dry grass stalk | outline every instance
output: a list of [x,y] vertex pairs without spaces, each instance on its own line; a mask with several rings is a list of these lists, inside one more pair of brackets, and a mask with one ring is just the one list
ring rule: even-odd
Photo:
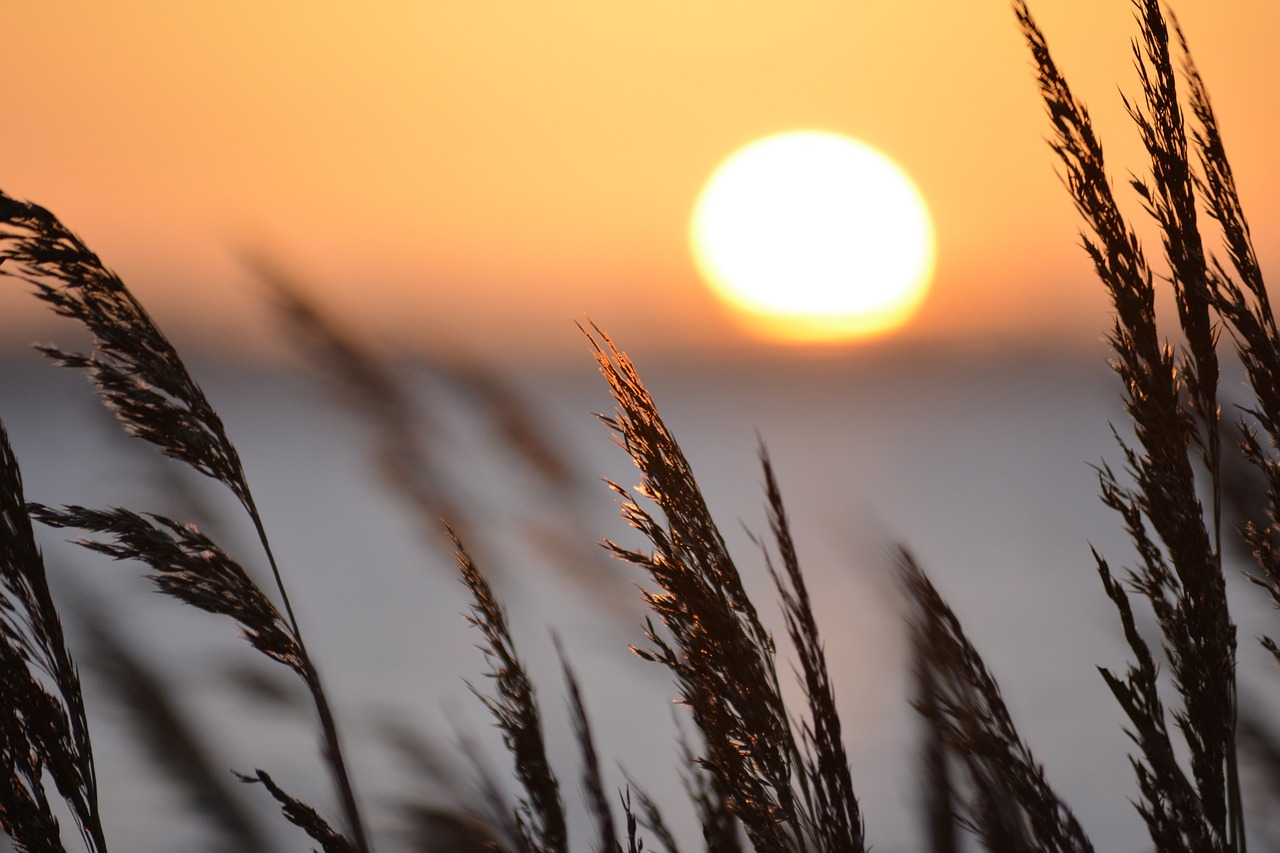
[[[324,754],[357,850],[367,853],[369,846],[334,719],[318,672],[308,652],[237,452],[218,417],[175,350],[121,280],[50,212],[36,205],[18,201],[0,192],[0,274],[27,282],[55,312],[81,322],[93,336],[95,349],[90,356],[42,346],[44,353],[63,366],[85,369],[107,405],[129,432],[228,487],[247,512],[270,565],[286,619],[243,571],[196,529],[154,515],[147,518],[124,510],[92,511],[73,506],[64,511],[41,508],[42,520],[67,527],[84,521],[88,528],[117,537],[116,545],[96,543],[90,546],[114,555],[138,557],[158,570],[157,583],[164,591],[200,608],[233,616],[258,649],[298,672],[313,697],[323,737]],[[174,571],[163,568],[171,557],[179,560]],[[204,568],[216,571],[206,579],[199,575]]]
[[[457,564],[463,580],[471,592],[474,600],[468,621],[482,632],[485,642],[482,648],[493,670],[487,674],[495,683],[497,695],[492,697],[472,689],[494,716],[503,736],[504,744],[514,760],[516,776],[524,791],[514,810],[516,837],[508,840],[517,850],[538,853],[567,853],[568,846],[566,822],[557,779],[547,758],[540,713],[530,678],[518,657],[503,609],[494,596],[490,586],[453,530],[445,527],[455,544]],[[509,823],[499,814],[494,822],[501,827]]]
[[[1218,224],[1230,261],[1225,264],[1215,257],[1210,264],[1209,281],[1212,304],[1229,327],[1255,399],[1245,412],[1254,422],[1242,421],[1243,437],[1241,445],[1247,459],[1263,474],[1269,488],[1265,505],[1251,514],[1242,531],[1260,571],[1254,582],[1268,591],[1273,603],[1280,608],[1280,557],[1274,537],[1280,525],[1280,337],[1231,166],[1227,160],[1222,135],[1203,80],[1190,54],[1185,37],[1175,19],[1172,23],[1180,46],[1191,109],[1197,123],[1192,135],[1201,171],[1196,177],[1196,189],[1207,205],[1208,215]],[[1267,636],[1261,641],[1280,663],[1280,646]],[[1265,442],[1258,439],[1258,427],[1265,436]]]
[[[1221,558],[1221,479],[1216,342],[1209,305],[1224,313],[1221,266],[1206,260],[1196,216],[1197,188],[1223,197],[1209,209],[1229,231],[1239,209],[1220,155],[1217,133],[1199,77],[1188,60],[1194,114],[1203,125],[1195,134],[1209,178],[1197,180],[1190,160],[1167,24],[1156,0],[1135,2],[1141,38],[1133,47],[1144,96],[1142,105],[1126,104],[1150,156],[1152,179],[1132,182],[1161,233],[1185,347],[1180,360],[1157,330],[1153,276],[1135,234],[1118,209],[1087,111],[1072,94],[1022,0],[1013,5],[1036,64],[1039,84],[1055,133],[1052,145],[1065,169],[1065,183],[1087,227],[1083,239],[1098,276],[1110,292],[1117,316],[1111,336],[1115,369],[1126,389],[1125,406],[1135,428],[1136,446],[1121,441],[1130,486],[1104,464],[1099,470],[1103,501],[1119,512],[1138,551],[1140,566],[1129,572],[1129,584],[1149,601],[1164,638],[1163,647],[1179,702],[1172,713],[1189,751],[1193,787],[1180,770],[1165,727],[1154,659],[1135,629],[1126,594],[1100,558],[1098,564],[1106,590],[1116,604],[1136,661],[1122,679],[1103,672],[1128,717],[1143,757],[1135,762],[1143,798],[1139,808],[1159,849],[1188,845],[1196,849],[1243,850],[1245,844],[1235,745],[1235,628],[1228,610]],[[1198,447],[1209,481],[1198,484],[1190,448]],[[1212,511],[1206,514],[1197,497],[1202,489],[1212,496]],[[1250,251],[1236,240],[1232,250],[1247,265]]]
[[[840,746],[832,740],[840,732],[817,638],[776,489],[771,494],[775,524],[791,589],[782,586],[789,624],[797,638],[813,713],[807,743],[814,751],[802,756],[778,687],[774,641],[762,625],[685,458],[629,359],[597,328],[588,333],[598,363],[617,403],[616,415],[602,418],[642,473],[637,493],[657,505],[662,521],[641,507],[631,493],[614,483],[608,484],[619,497],[623,517],[653,544],[653,552],[633,551],[606,541],[615,555],[642,568],[660,589],[642,596],[666,629],[665,636],[650,622],[646,630],[651,647],[636,650],[641,657],[663,663],[672,673],[707,747],[697,759],[725,795],[725,808],[740,821],[755,848],[765,850],[862,851],[861,824]],[[819,774],[817,798],[811,791],[810,770]]]
[[276,801],[280,804],[282,813],[289,822],[302,829],[313,839],[320,843],[324,853],[355,853],[356,848],[346,836],[334,830],[331,826],[313,807],[291,796],[281,789],[265,771],[258,769],[253,776],[237,774],[238,778],[247,784],[262,784]]
[[639,825],[639,820],[633,812],[629,788],[622,796],[621,800],[624,812],[624,817],[626,822],[628,846],[627,853],[641,853],[644,849],[644,842],[638,833]]
[[[657,803],[645,792],[629,781],[625,799],[625,804],[629,825],[633,819],[638,826],[644,828],[652,839],[667,853],[680,853],[680,848]],[[639,804],[639,814],[634,814],[630,798],[634,792]]]
[[765,559],[778,591],[789,635],[800,661],[800,672],[809,708],[809,719],[802,722],[804,785],[802,789],[809,802],[812,833],[820,850],[862,850],[864,831],[860,810],[855,796],[825,655],[772,464],[763,448],[761,454],[770,527],[781,559],[783,574],[779,574],[765,550]]
[[[1119,210],[1088,113],[1070,91],[1024,1],[1014,0],[1014,12],[1030,47],[1068,190],[1085,223],[1084,245],[1117,311],[1110,337],[1136,439],[1121,442],[1125,471],[1098,468],[1103,501],[1118,513],[1139,555],[1122,584],[1095,553],[1102,584],[1115,607],[1134,659],[1123,676],[1101,673],[1128,718],[1143,817],[1157,850],[1246,850],[1236,755],[1235,629],[1227,608],[1221,551],[1223,466],[1218,397],[1217,311],[1234,339],[1256,397],[1242,450],[1267,480],[1266,506],[1249,513],[1244,533],[1260,569],[1257,580],[1280,606],[1280,340],[1215,116],[1176,22],[1194,129],[1187,133],[1168,24],[1155,0],[1135,1],[1140,35],[1134,46],[1143,99],[1126,105],[1151,159],[1151,178],[1130,181],[1159,230],[1185,344],[1169,345],[1156,325],[1154,274],[1133,230]],[[25,504],[16,462],[0,427],[0,683],[10,698],[0,710],[0,822],[21,849],[62,849],[43,780],[51,778],[91,851],[106,850],[97,811],[97,788],[80,688],[32,536],[30,518],[105,536],[82,544],[115,558],[145,561],[158,588],[186,603],[234,619],[252,646],[302,677],[317,708],[330,768],[352,833],[349,839],[260,770],[242,781],[263,785],[289,819],[329,851],[369,850],[332,714],[301,634],[240,462],[216,414],[172,347],[119,279],[48,211],[0,194],[0,273],[28,282],[56,312],[82,322],[95,338],[92,356],[43,347],[58,364],[85,369],[126,430],[228,487],[248,513],[275,576],[280,608],[205,533],[163,515],[67,506],[59,510]],[[794,720],[781,699],[773,639],[764,628],[688,464],[629,359],[595,327],[587,334],[618,409],[604,420],[642,473],[637,495],[611,482],[626,520],[647,538],[651,552],[605,543],[614,554],[644,570],[657,589],[641,594],[654,615],[641,656],[667,666],[698,730],[700,749],[684,746],[690,793],[708,853],[743,853],[745,840],[757,851],[856,853],[866,848],[823,648],[772,465],[762,458],[776,566],[766,550],[807,701],[807,715]],[[1091,851],[1081,826],[1052,789],[1012,723],[996,683],[942,598],[909,555],[901,555],[917,672],[916,706],[928,723],[929,842],[936,853],[955,851],[957,823],[996,851]],[[490,775],[480,774],[491,825],[481,826],[449,813],[424,812],[423,827],[444,816],[461,844],[521,852],[567,852],[568,834],[558,782],[548,759],[533,683],[517,655],[503,609],[452,527],[445,528],[474,601],[469,619],[482,632],[496,696],[480,696],[497,720],[523,792],[511,809]],[[415,443],[404,389],[279,280],[276,289],[295,327],[362,405],[378,407],[385,465],[413,481],[408,499],[432,517],[452,504],[425,483],[424,460],[402,452]],[[571,715],[583,757],[585,793],[599,853],[622,853],[580,690],[565,663]],[[473,377],[461,378],[488,406],[508,441],[548,483],[563,485],[565,469],[533,439],[501,390]],[[637,815],[628,790],[622,797],[628,853],[639,853],[641,825],[669,852],[678,849],[655,804],[641,792]],[[1135,593],[1152,608],[1177,700],[1166,712],[1158,657],[1136,627]],[[1197,218],[1198,199],[1223,231],[1228,264],[1206,253]],[[1183,743],[1176,744],[1165,717],[1171,716]]]

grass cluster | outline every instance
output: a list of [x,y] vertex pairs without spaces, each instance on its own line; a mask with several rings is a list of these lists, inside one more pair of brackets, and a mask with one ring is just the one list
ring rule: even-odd
[[[1252,580],[1280,607],[1280,339],[1212,107],[1181,32],[1154,0],[1135,0],[1139,36],[1132,45],[1142,94],[1127,105],[1149,155],[1150,173],[1129,182],[1159,232],[1164,269],[1158,273],[1119,205],[1086,109],[1069,88],[1023,0],[1013,10],[1031,51],[1065,185],[1083,220],[1083,244],[1116,309],[1110,338],[1133,438],[1119,440],[1122,468],[1099,467],[1101,499],[1117,512],[1136,549],[1136,561],[1119,573],[1095,553],[1097,569],[1133,657],[1125,672],[1102,671],[1133,740],[1134,802],[1157,850],[1245,851],[1247,835],[1239,756],[1236,629],[1227,603],[1223,540],[1237,534],[1223,518],[1237,459],[1251,464],[1265,484],[1254,500],[1236,500],[1240,534],[1253,556]],[[665,668],[693,732],[678,746],[702,839],[676,840],[657,800],[638,787],[607,791],[597,744],[573,669],[560,653],[590,827],[570,827],[533,677],[521,658],[506,610],[471,550],[461,511],[418,443],[410,396],[391,370],[339,331],[276,272],[262,268],[296,337],[347,401],[376,427],[378,464],[397,494],[454,553],[489,670],[474,692],[493,718],[511,761],[514,788],[476,759],[474,798],[453,808],[421,804],[417,849],[567,852],[571,836],[593,851],[681,850],[859,853],[870,848],[842,736],[829,666],[773,465],[761,450],[769,531],[758,543],[778,596],[802,700],[798,708],[783,700],[778,645],[761,620],[692,469],[630,359],[597,327],[583,329],[617,408],[602,420],[641,474],[634,488],[610,482],[624,519],[648,544],[636,550],[606,540],[605,549],[638,570],[647,618],[637,656]],[[252,648],[297,677],[309,695],[336,806],[331,813],[301,801],[264,768],[235,774],[277,802],[283,817],[325,851],[371,851],[380,834],[369,830],[317,663],[308,648],[237,451],[216,412],[176,351],[121,280],[49,211],[0,193],[0,274],[27,283],[54,311],[81,323],[94,339],[89,354],[41,347],[56,364],[83,370],[126,431],[227,489],[253,529],[271,575],[262,585],[205,530],[165,514],[28,503],[8,436],[0,431],[0,825],[19,850],[64,850],[68,819],[86,850],[108,850],[82,687],[50,588],[32,523],[83,533],[80,544],[107,557],[144,563],[157,590],[190,606],[229,617]],[[1087,851],[1092,843],[1018,732],[994,678],[920,565],[903,549],[897,561],[914,653],[915,707],[924,722],[922,838],[935,853],[959,850],[968,838],[993,851]],[[78,614],[105,665],[165,739],[158,753],[235,850],[266,850],[267,843],[177,710],[89,614]],[[506,426],[511,445],[552,482],[559,468],[491,382],[462,378]],[[1240,441],[1233,441],[1219,401],[1219,350],[1223,331],[1243,364],[1253,397],[1240,411]],[[1156,293],[1167,282],[1176,300],[1177,329],[1157,327]],[[1226,248],[1221,258],[1209,248],[1206,230]],[[1261,640],[1280,663],[1280,644]]]

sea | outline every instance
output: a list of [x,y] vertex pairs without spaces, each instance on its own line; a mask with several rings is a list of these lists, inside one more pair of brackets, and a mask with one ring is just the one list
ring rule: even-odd
[[[1116,436],[1128,435],[1119,384],[1097,350],[882,350],[825,357],[661,359],[636,365],[689,463],[758,609],[778,640],[779,673],[794,714],[804,708],[794,660],[762,550],[770,544],[760,456],[766,451],[776,473],[822,635],[868,841],[878,851],[921,850],[920,718],[910,705],[912,686],[897,574],[904,548],[935,581],[997,681],[1025,744],[1101,851],[1151,849],[1133,802],[1137,796],[1124,720],[1097,669],[1124,670],[1128,656],[1113,607],[1101,589],[1091,548],[1120,568],[1134,559],[1119,520],[1098,498],[1098,465],[1124,470]],[[628,649],[646,644],[641,590],[652,588],[634,567],[609,555],[602,541],[640,550],[646,543],[620,518],[618,489],[633,490],[640,475],[601,416],[614,412],[608,388],[586,353],[580,364],[486,367],[439,357],[397,361],[417,482],[430,484],[415,502],[404,489],[405,456],[387,456],[385,410],[306,365],[199,362],[191,366],[238,450],[300,627],[328,688],[363,803],[382,850],[409,849],[410,806],[425,803],[462,810],[478,806],[485,774],[510,792],[512,768],[480,695],[493,690],[479,632],[467,622],[470,603],[438,516],[445,514],[492,585],[533,678],[576,849],[588,849],[592,835],[580,794],[581,765],[557,643],[580,686],[619,826],[622,791],[646,792],[690,850],[701,840],[684,788],[680,738],[697,743],[667,672]],[[282,820],[262,787],[236,784],[232,775],[262,768],[292,794],[336,815],[306,697],[286,671],[252,651],[227,619],[196,611],[156,592],[139,563],[116,562],[67,542],[67,531],[36,530],[85,684],[107,835],[117,850],[224,850],[236,846],[191,813],[191,798],[148,738],[159,724],[131,706],[125,677],[101,655],[102,630],[158,683],[218,774],[279,849],[308,849],[309,840]],[[28,501],[153,511],[197,524],[277,596],[252,525],[228,491],[125,435],[83,377],[30,356],[8,358],[0,374],[0,414],[20,463]],[[1243,580],[1230,588],[1238,608],[1242,701],[1276,702],[1276,680],[1254,638],[1275,619]]]

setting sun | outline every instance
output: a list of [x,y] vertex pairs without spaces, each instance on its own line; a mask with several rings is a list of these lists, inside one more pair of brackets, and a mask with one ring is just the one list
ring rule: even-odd
[[804,131],[774,135],[747,145],[726,159],[704,186],[693,213],[690,236],[695,260],[705,280],[753,329],[769,337],[800,341],[832,341],[877,335],[902,325],[916,310],[926,294],[934,264],[934,232],[926,205],[909,177],[895,163],[876,150],[853,139],[828,132]]

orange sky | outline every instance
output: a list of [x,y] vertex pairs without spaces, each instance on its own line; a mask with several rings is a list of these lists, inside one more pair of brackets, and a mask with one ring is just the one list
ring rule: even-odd
[[[885,151],[913,176],[932,208],[939,243],[933,294],[901,339],[1096,341],[1105,320],[1105,300],[1075,242],[1075,220],[1045,144],[1046,126],[1024,47],[1005,2],[647,2],[406,2],[13,4],[5,12],[4,132],[0,134],[0,188],[51,208],[121,273],[181,346],[201,344],[231,328],[257,346],[270,345],[260,288],[236,254],[264,249],[312,283],[323,303],[375,333],[414,347],[467,343],[474,349],[580,357],[584,345],[571,323],[587,313],[630,349],[734,349],[748,340],[698,281],[685,239],[689,213],[701,184],[724,157],[755,138],[789,129],[825,129],[850,135]],[[1274,146],[1280,109],[1280,3],[1184,0],[1175,6],[1211,90],[1264,264],[1280,257],[1280,165]],[[1089,103],[1117,176],[1142,164],[1135,137],[1121,111],[1117,86],[1133,93],[1131,8],[1119,0],[1040,0],[1031,6],[1077,93]],[[21,343],[31,338],[41,311],[30,297],[5,294],[0,310]]]

